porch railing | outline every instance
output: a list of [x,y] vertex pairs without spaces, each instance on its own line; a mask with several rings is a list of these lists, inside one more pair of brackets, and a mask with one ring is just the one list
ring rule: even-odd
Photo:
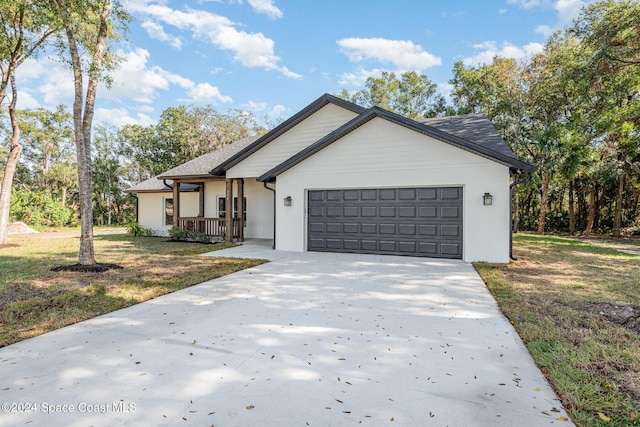
[[[225,218],[215,218],[193,217],[180,217],[178,220],[178,227],[181,229],[193,231],[200,233],[205,233],[209,236],[214,237],[220,237],[227,236]],[[232,218],[232,238],[239,238],[240,218]]]

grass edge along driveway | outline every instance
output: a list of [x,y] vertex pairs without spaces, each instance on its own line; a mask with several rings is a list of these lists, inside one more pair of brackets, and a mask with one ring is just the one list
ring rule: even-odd
[[50,268],[61,265],[69,265],[77,263],[78,237],[72,232],[55,232],[10,236],[10,246],[0,248],[0,347],[49,332],[65,326],[117,310],[209,280],[264,263],[265,260],[202,257],[198,254],[225,248],[228,244],[207,245],[183,242],[174,242],[158,237],[134,237],[123,233],[122,229],[97,229],[94,241],[97,261],[101,263],[112,263],[124,267],[100,273],[76,272],[53,272]]
[[504,313],[515,327],[538,365],[549,380],[577,425],[592,426],[640,426],[640,256],[622,252],[604,244],[559,237],[519,234],[514,236],[515,256],[519,259],[507,265],[480,263],[474,264]]

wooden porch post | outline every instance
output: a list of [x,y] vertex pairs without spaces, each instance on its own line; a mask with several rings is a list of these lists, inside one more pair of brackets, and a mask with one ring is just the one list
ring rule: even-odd
[[204,181],[199,187],[199,212],[198,216],[202,219],[205,215],[205,186]]
[[233,242],[233,179],[227,177],[225,181],[226,185],[226,190],[225,213],[225,224],[226,242]]
[[173,187],[173,227],[178,228],[179,224],[180,208],[180,182],[174,180]]
[[238,202],[237,207],[239,218],[238,242],[244,242],[244,227],[245,223],[244,216],[244,179],[241,178],[237,180],[237,185],[238,193],[237,197]]

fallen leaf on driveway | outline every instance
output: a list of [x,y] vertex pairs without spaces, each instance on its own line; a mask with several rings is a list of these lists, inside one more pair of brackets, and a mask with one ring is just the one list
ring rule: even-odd
[[247,407],[246,405],[246,410],[250,410],[255,408],[254,405],[248,405]]

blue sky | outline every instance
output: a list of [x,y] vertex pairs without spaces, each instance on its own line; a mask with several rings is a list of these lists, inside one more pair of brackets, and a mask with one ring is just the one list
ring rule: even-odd
[[[133,17],[128,39],[116,47],[124,60],[113,73],[113,88],[99,87],[95,121],[119,126],[128,123],[153,124],[165,108],[182,104],[211,105],[222,113],[234,108],[249,111],[258,117],[287,118],[324,93],[337,93],[343,88],[353,91],[361,89],[367,76],[377,76],[384,70],[399,73],[412,70],[425,74],[447,95],[454,62],[460,60],[471,66],[487,62],[495,55],[525,58],[539,52],[553,30],[569,24],[586,0],[323,0],[205,0],[181,1],[159,0],[124,0]],[[59,64],[43,56],[25,63],[18,71],[19,108],[53,107],[62,103],[71,106],[73,91],[71,74]]]

